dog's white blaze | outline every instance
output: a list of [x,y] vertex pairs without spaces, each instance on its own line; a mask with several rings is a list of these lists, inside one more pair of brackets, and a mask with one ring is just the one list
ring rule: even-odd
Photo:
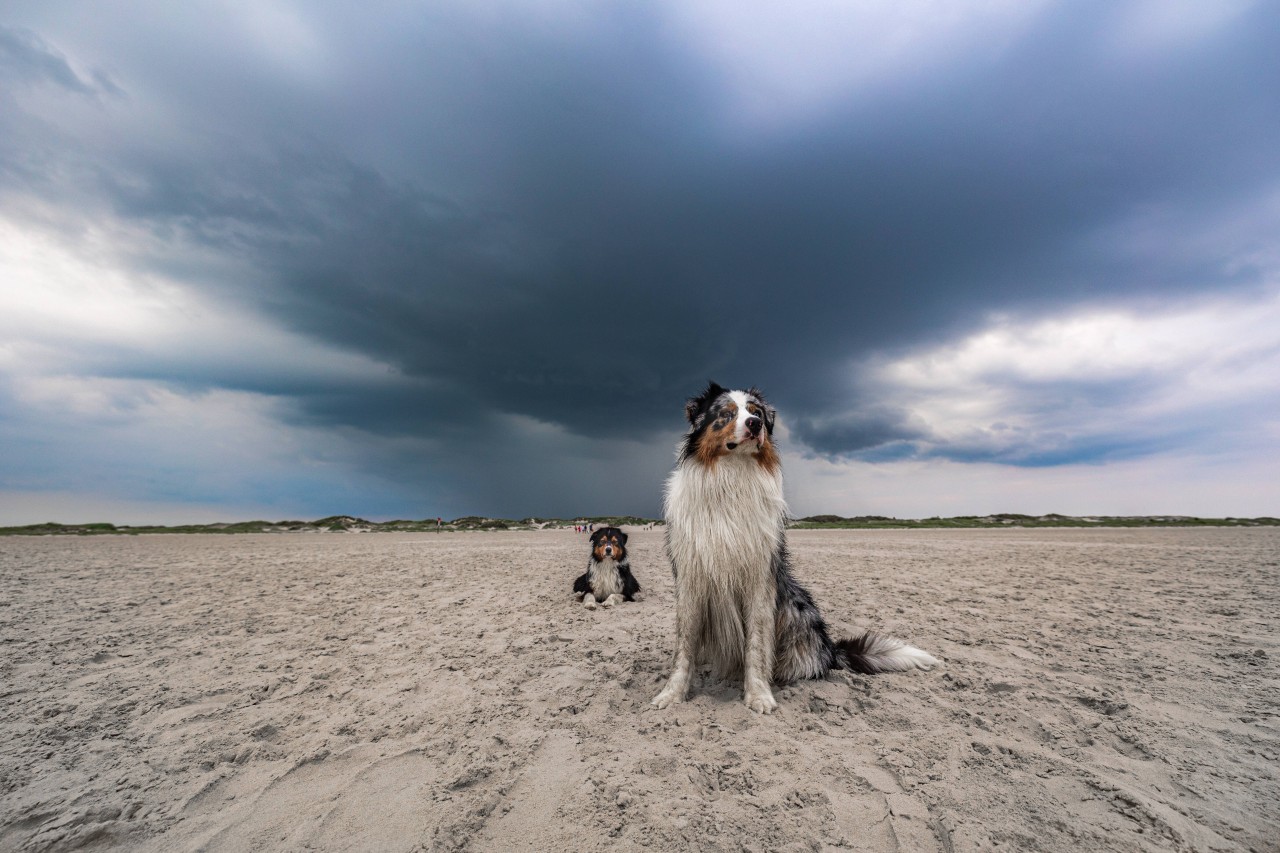
[[742,391],[731,391],[728,396],[737,405],[737,414],[735,422],[734,442],[742,442],[750,435],[746,427],[746,421],[753,416],[748,408],[749,400],[747,394]]
[[[676,571],[676,599],[692,617],[704,619],[701,651],[723,677],[731,676],[743,668],[749,628],[744,619],[753,614],[762,635],[771,638],[777,593],[770,565],[782,541],[787,510],[780,473],[767,471],[751,457],[729,454],[710,466],[690,462],[679,465],[667,482],[664,506],[670,552]],[[773,650],[771,646],[759,652],[764,657],[756,663],[766,681],[772,677]]]
[[615,560],[611,557],[607,557],[599,562],[592,560],[589,566],[589,582],[597,598],[602,601],[612,595],[621,594],[623,590],[622,579]]

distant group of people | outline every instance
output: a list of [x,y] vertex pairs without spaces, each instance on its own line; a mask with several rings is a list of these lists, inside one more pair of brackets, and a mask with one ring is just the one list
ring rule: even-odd
[[[593,523],[588,523],[584,524],[575,524],[574,529],[576,533],[593,533],[596,529],[596,525]],[[641,529],[646,530],[652,530],[654,526],[653,522],[643,526]]]

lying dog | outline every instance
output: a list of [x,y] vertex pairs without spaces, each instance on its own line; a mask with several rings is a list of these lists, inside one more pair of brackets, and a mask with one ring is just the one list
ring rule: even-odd
[[776,413],[757,390],[730,391],[712,382],[703,394],[686,402],[686,416],[691,426],[680,448],[676,467],[666,485],[664,513],[667,525],[667,544],[675,579],[677,632],[674,668],[667,685],[651,702],[660,709],[685,699],[694,665],[701,659],[710,661],[721,677],[743,676],[745,702],[754,712],[770,713],[777,708],[770,682],[784,685],[802,678],[823,678],[831,669],[848,669],[863,673],[925,669],[939,663],[932,656],[899,640],[870,633],[833,643],[810,593],[793,578],[784,535],[788,512],[783,493],[780,459],[772,440]]
[[590,537],[592,549],[587,571],[574,581],[574,593],[587,609],[595,609],[599,603],[607,607],[626,601],[634,601],[634,597],[641,589],[631,572],[626,550],[627,534],[617,527],[605,527],[597,530]]

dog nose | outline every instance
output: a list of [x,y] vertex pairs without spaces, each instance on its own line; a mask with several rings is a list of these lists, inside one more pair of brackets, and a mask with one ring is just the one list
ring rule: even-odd
[[761,418],[753,416],[747,419],[745,423],[747,429],[752,435],[759,433],[761,426]]

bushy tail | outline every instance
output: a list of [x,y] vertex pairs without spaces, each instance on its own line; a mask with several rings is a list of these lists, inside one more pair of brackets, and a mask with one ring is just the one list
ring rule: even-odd
[[858,637],[838,641],[834,643],[835,660],[834,668],[841,668],[865,674],[908,671],[917,668],[926,670],[941,663],[931,655],[898,639],[867,632]]

